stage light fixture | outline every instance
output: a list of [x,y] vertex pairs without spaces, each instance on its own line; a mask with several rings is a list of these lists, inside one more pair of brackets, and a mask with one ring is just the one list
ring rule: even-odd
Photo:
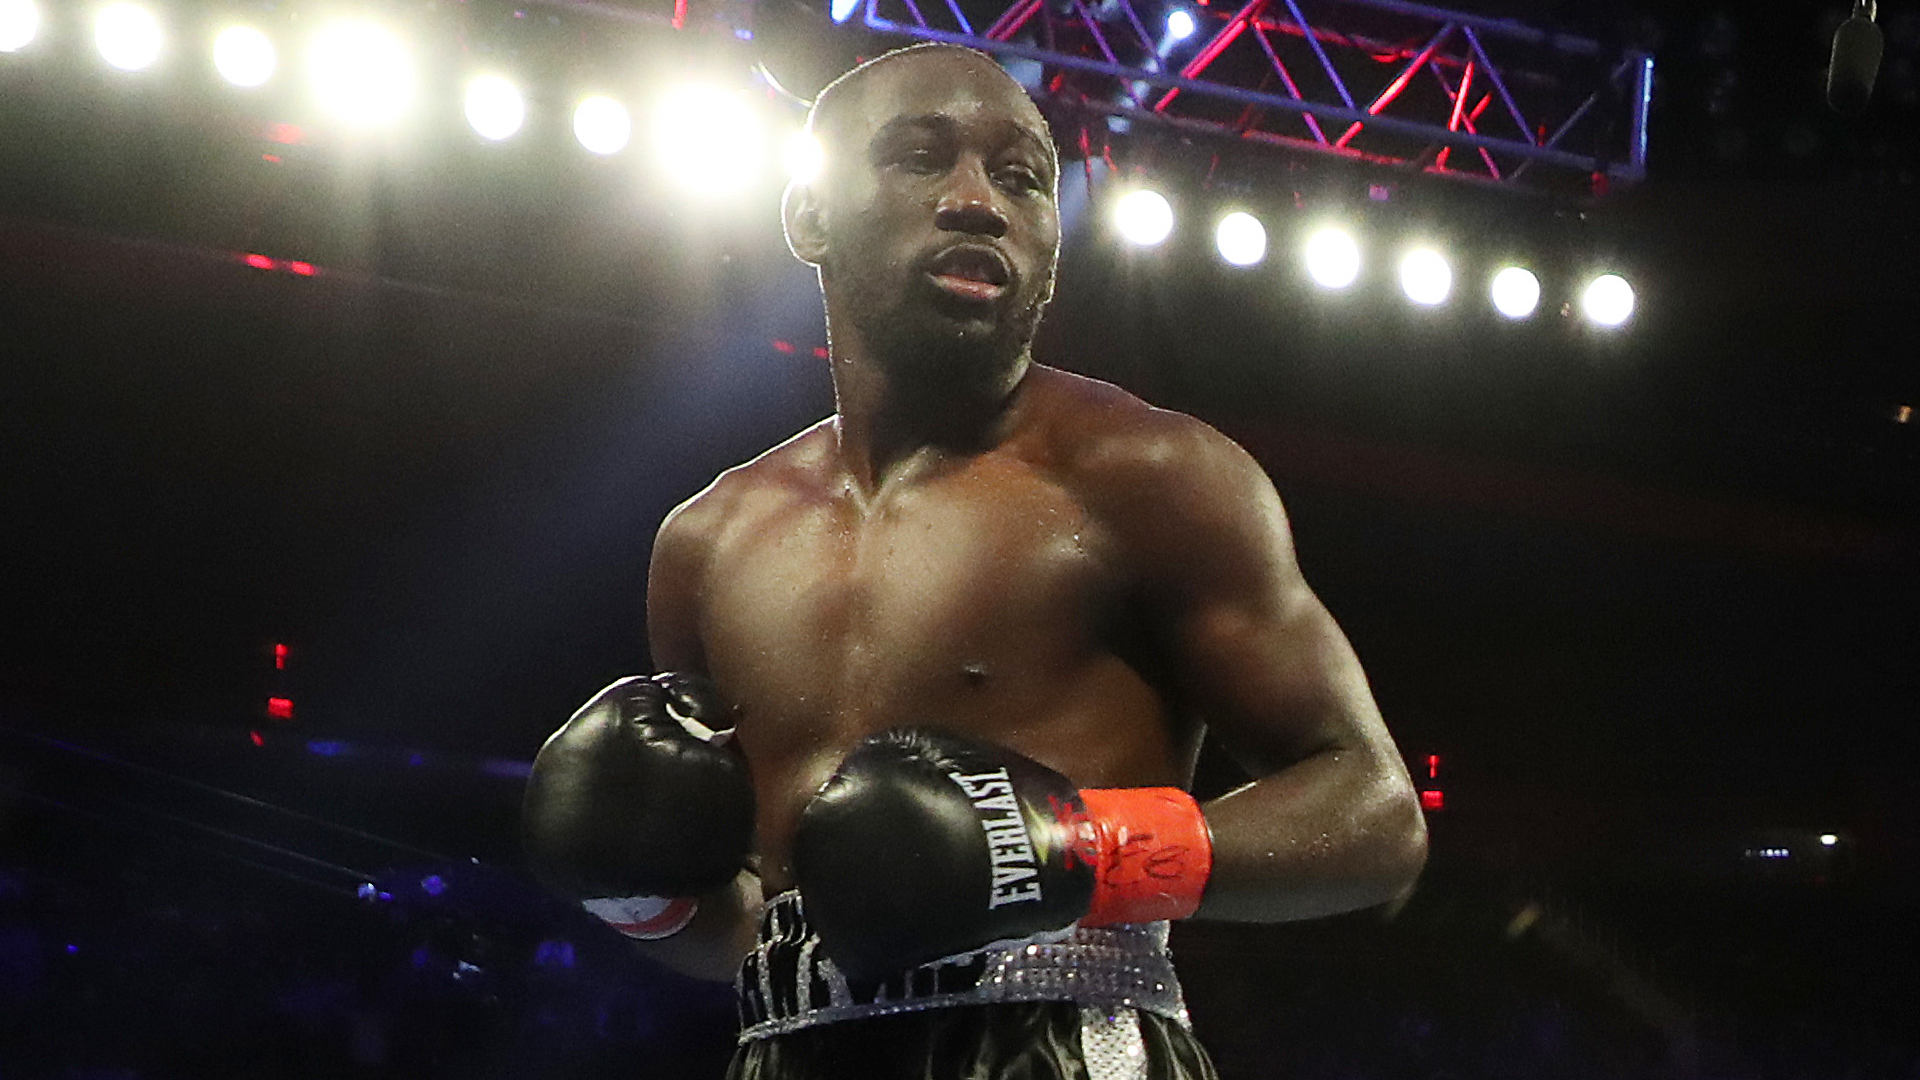
[[1541,294],[1540,284],[1536,276],[1525,268],[1511,265],[1503,268],[1494,275],[1490,284],[1490,298],[1495,310],[1507,318],[1516,320],[1528,317],[1536,310]]
[[859,8],[862,0],[831,0],[830,7],[830,13],[832,20],[836,23],[845,23]]
[[1192,14],[1183,8],[1175,8],[1166,16],[1166,36],[1169,43],[1176,43],[1185,40],[1193,35],[1198,27]]
[[1452,281],[1451,269],[1443,256],[1431,248],[1416,248],[1404,255],[1399,265],[1399,278],[1403,292],[1410,301],[1421,306],[1436,306],[1444,302],[1450,294]]
[[360,127],[378,127],[394,123],[411,108],[416,91],[413,58],[403,41],[393,32],[375,23],[355,20],[335,23],[321,29],[311,40],[308,59],[313,91],[323,108],[338,119]]
[[792,133],[785,142],[783,154],[783,163],[789,180],[796,183],[809,183],[821,177],[825,166],[824,148],[810,132],[803,129]]
[[761,118],[743,94],[712,85],[691,83],[674,88],[657,102],[654,114],[653,142],[656,164],[668,180],[686,192],[705,197],[722,197],[734,193],[762,173],[766,137]]
[[273,42],[262,32],[249,26],[232,26],[221,31],[214,41],[212,57],[216,70],[231,85],[244,88],[260,87],[271,78],[277,66],[278,54]]
[[631,119],[626,107],[612,98],[602,95],[593,95],[582,100],[574,111],[573,128],[576,138],[585,149],[599,156],[610,156],[625,148],[631,137]]
[[1635,304],[1635,295],[1629,283],[1617,274],[1607,273],[1593,278],[1583,291],[1580,302],[1582,311],[1589,321],[1599,326],[1609,328],[1619,327],[1631,317]]
[[484,139],[497,142],[511,137],[522,128],[526,115],[526,103],[520,91],[510,80],[498,75],[488,74],[475,77],[468,82],[464,98],[464,114],[473,130]]
[[100,9],[94,20],[95,45],[102,58],[111,66],[122,71],[134,72],[148,68],[157,60],[163,47],[164,35],[157,17],[147,8],[131,2],[114,2]]
[[0,0],[0,53],[9,53],[21,50],[31,44],[38,35],[41,18],[37,5],[31,0]]
[[1343,289],[1353,284],[1358,277],[1361,266],[1361,254],[1353,237],[1343,229],[1329,226],[1318,230],[1309,237],[1304,247],[1303,255],[1308,275],[1318,285],[1327,289]]
[[1155,246],[1167,239],[1173,229],[1173,214],[1171,206],[1165,197],[1153,189],[1141,188],[1127,193],[1115,202],[1114,213],[1115,224],[1123,238],[1136,246]]
[[1216,247],[1221,257],[1230,264],[1239,267],[1250,267],[1262,261],[1266,252],[1267,240],[1265,228],[1256,217],[1243,211],[1235,211],[1223,216],[1216,228]]

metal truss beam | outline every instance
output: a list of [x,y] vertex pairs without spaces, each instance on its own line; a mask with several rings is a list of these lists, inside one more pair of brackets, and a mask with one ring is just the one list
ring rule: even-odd
[[1524,191],[1602,196],[1612,184],[1631,184],[1644,178],[1654,59],[1639,49],[1608,50],[1596,41],[1402,0],[1241,0],[1189,9],[1201,28],[1188,42],[1175,43],[1150,28],[1164,26],[1164,0],[986,0],[993,10],[958,0],[864,0],[862,23],[872,31],[958,44],[1042,65],[1036,91],[1073,110],[1164,122],[1184,130]]

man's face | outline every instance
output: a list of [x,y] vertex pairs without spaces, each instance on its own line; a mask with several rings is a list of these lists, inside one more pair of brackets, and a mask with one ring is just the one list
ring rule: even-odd
[[834,318],[852,320],[885,365],[904,365],[928,380],[992,376],[1024,354],[1052,290],[1060,237],[1054,159],[1046,126],[1024,92],[995,67],[968,54],[930,51],[884,63],[869,72],[856,100],[834,127],[827,176],[821,196],[828,241],[821,268]]

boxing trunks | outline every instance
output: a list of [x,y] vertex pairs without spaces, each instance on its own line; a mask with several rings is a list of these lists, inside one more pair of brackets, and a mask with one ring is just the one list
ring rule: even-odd
[[1006,943],[924,965],[879,982],[849,981],[822,952],[795,892],[774,897],[764,908],[756,946],[743,963],[736,984],[742,1031],[728,1080],[804,1080],[815,1077],[927,1080],[1052,1080],[1214,1080],[1215,1072],[1190,1032],[1184,1003],[1167,949],[1168,923],[1071,929],[1048,941]]

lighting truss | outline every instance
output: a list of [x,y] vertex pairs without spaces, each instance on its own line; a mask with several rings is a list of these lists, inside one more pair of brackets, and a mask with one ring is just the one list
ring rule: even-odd
[[988,0],[986,6],[952,0],[864,0],[862,22],[869,30],[962,45],[1041,65],[1036,90],[1064,109],[1128,120],[1160,122],[1177,129],[1524,191],[1603,196],[1612,183],[1633,184],[1644,177],[1654,59],[1638,49],[1611,50],[1589,39],[1400,0],[1254,0],[1189,8],[1200,29],[1186,42],[1173,43],[1159,30],[1170,8],[1157,0]]

